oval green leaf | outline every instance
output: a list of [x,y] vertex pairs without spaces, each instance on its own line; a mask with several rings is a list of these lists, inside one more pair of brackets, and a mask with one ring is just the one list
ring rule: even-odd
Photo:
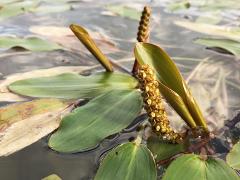
[[77,152],[87,150],[96,147],[102,140],[108,136],[116,133],[120,131],[124,128],[128,126],[137,116],[140,112],[142,107],[142,100],[140,92],[135,90],[123,91],[114,90],[97,97],[85,105],[76,109],[69,115],[63,118],[60,127],[58,131],[52,135],[49,141],[49,146],[53,149],[57,151],[64,152]]
[[240,142],[239,142],[235,144],[232,149],[228,154],[226,158],[227,163],[233,168],[239,170],[240,170]]
[[207,160],[203,160],[197,155],[192,154],[188,154],[180,157],[173,161],[170,165],[166,171],[164,175],[163,180],[177,180],[175,179],[193,180],[238,180],[240,179],[234,170],[226,164],[223,160],[219,159],[208,158]]
[[173,156],[182,152],[184,152],[185,148],[183,144],[175,144],[169,143],[165,141],[164,141],[158,136],[151,136],[147,141],[147,145],[148,149],[152,152],[156,160],[159,161],[167,159]]
[[155,164],[153,157],[150,151],[142,144],[138,145],[130,142],[120,145],[107,154],[100,166],[94,179],[95,180],[114,180],[112,179],[119,180],[156,180],[157,176]]
[[118,73],[110,73],[104,72],[106,73],[101,73],[89,76],[85,76],[74,74],[67,73],[55,76],[29,79],[17,81],[9,85],[8,88],[13,92],[21,95],[33,97],[49,97],[70,99],[79,98],[91,98],[99,95],[107,91],[115,89],[122,90],[134,89],[137,85],[137,81],[132,77],[130,75]]
[[[173,61],[165,51],[159,47],[155,45],[148,43],[137,43],[137,44],[134,51],[135,55],[135,58],[138,60],[139,64],[146,64],[150,65],[151,68],[155,70],[158,79],[161,83],[174,92],[179,95],[180,99],[181,98],[195,122],[198,126],[202,126],[203,128],[207,129],[207,126],[202,114],[196,102],[190,92],[190,91],[180,73],[180,72]],[[179,107],[174,102],[176,101],[172,101],[170,102],[169,102],[171,106],[175,106]],[[160,86],[160,91],[164,91],[164,86]],[[188,115],[188,119],[184,119],[189,125],[189,117]],[[166,96],[163,92],[163,96],[167,99],[170,99]],[[179,113],[180,111],[175,110]]]

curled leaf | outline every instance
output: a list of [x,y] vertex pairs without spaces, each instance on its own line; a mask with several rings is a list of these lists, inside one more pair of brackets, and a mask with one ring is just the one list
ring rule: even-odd
[[85,46],[96,58],[103,66],[107,71],[113,71],[112,65],[110,61],[107,58],[101,51],[97,46],[96,44],[85,29],[82,27],[78,25],[73,24],[69,26],[71,27],[70,28],[74,33],[77,37]]

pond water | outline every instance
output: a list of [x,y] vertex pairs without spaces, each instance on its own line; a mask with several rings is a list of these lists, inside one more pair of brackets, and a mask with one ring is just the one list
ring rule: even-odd
[[[100,48],[112,59],[130,71],[133,63],[133,49],[138,25],[138,21],[118,15],[112,15],[105,7],[111,4],[121,4],[130,6],[139,10],[147,3],[152,7],[153,17],[151,28],[151,42],[158,44],[169,53],[169,54],[175,61],[186,79],[188,80],[193,93],[198,101],[205,114],[210,120],[213,116],[219,119],[217,123],[212,123],[213,127],[223,125],[225,120],[231,119],[240,111],[240,59],[233,55],[220,53],[214,51],[208,50],[204,46],[193,43],[196,38],[210,36],[175,25],[175,21],[195,21],[198,17],[209,13],[210,11],[202,11],[198,7],[171,12],[168,10],[169,4],[175,2],[170,0],[160,1],[130,1],[106,1],[97,2],[89,0],[90,1],[74,1],[72,10],[56,13],[28,13],[0,21],[0,35],[9,35],[28,36],[33,34],[28,30],[34,26],[51,26],[66,27],[72,23],[80,24],[95,33],[102,35],[108,42],[100,43],[105,39],[99,40]],[[93,178],[99,163],[99,159],[106,151],[120,143],[126,141],[135,134],[136,122],[132,127],[115,136],[110,137],[102,142],[97,148],[89,151],[70,155],[61,154],[53,151],[48,148],[47,143],[49,136],[43,138],[37,142],[7,157],[0,157],[0,179],[7,180],[38,180],[50,174],[54,173],[58,174],[61,178],[69,180],[88,180]],[[60,42],[72,45],[71,51],[61,50],[46,52],[34,52],[10,50],[0,50],[0,78],[3,79],[7,76],[13,74],[26,72],[39,69],[43,69],[60,66],[93,66],[97,64],[96,60],[92,57],[82,45],[73,43],[68,40],[63,38]],[[218,24],[236,25],[234,22],[240,19],[240,14],[228,7],[221,11],[223,15]],[[221,142],[215,142],[220,154],[227,153],[228,147]],[[239,137],[239,131],[238,127],[233,127],[234,135]],[[11,102],[0,102],[1,107]],[[95,67],[94,71],[101,70]],[[47,33],[42,31],[42,34]]]

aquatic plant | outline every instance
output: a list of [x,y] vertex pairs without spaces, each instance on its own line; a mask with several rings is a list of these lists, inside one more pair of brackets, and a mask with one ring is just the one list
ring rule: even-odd
[[[211,142],[215,137],[216,132],[210,130],[204,117],[188,86],[174,62],[165,51],[158,46],[147,42],[149,35],[150,7],[145,7],[141,18],[136,45],[134,51],[136,61],[135,61],[132,72],[124,73],[114,71],[115,64],[104,55],[84,28],[78,25],[70,25],[71,29],[78,38],[103,66],[106,71],[88,76],[73,74],[62,74],[57,76],[27,79],[14,82],[8,87],[11,91],[21,95],[32,97],[57,98],[65,99],[72,107],[71,112],[64,116],[57,131],[51,135],[48,144],[51,149],[64,153],[72,153],[85,151],[96,147],[104,138],[117,133],[131,124],[135,119],[139,120],[136,130],[137,136],[129,142],[119,145],[106,154],[101,162],[94,179],[99,180],[117,179],[134,180],[156,180],[158,167],[162,170],[161,176],[164,180],[189,179],[200,180],[229,179],[234,180],[239,178],[235,171],[223,160],[216,157],[214,150],[211,146]],[[167,114],[164,105],[164,100],[177,112],[184,122],[184,128],[181,132],[176,130],[171,125],[171,119]],[[234,162],[234,157],[239,157],[239,145],[237,144],[228,156],[228,162],[234,169],[239,169],[239,161]],[[82,100],[76,101],[76,99],[87,99],[88,103]]]

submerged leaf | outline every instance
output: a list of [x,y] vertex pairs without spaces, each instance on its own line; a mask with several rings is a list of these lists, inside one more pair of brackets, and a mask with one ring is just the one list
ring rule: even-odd
[[139,21],[141,16],[141,12],[136,9],[122,5],[108,5],[110,6],[105,7],[109,10],[123,17],[124,17],[135,20]]
[[213,50],[218,50],[216,48],[220,48],[220,50],[224,50],[228,52],[229,53],[234,54],[236,56],[240,56],[240,42],[228,39],[221,39],[205,38],[200,38],[194,41],[195,43],[207,46],[209,48],[214,48]]
[[174,180],[178,179],[191,180],[227,180],[225,179],[234,180],[239,180],[239,179],[238,175],[234,172],[234,170],[229,167],[223,160],[219,159],[208,158],[207,160],[203,160],[200,156],[192,154],[187,154],[189,155],[183,155],[172,162],[168,168],[164,175],[163,180]]
[[131,76],[126,74],[120,73],[115,73],[105,72],[103,73],[99,73],[94,75],[86,76],[68,73],[50,77],[46,77],[29,79],[17,81],[13,83],[8,86],[10,90],[21,95],[29,96],[34,97],[49,97],[70,99],[79,98],[91,98],[99,95],[107,91],[115,89],[118,90],[125,90],[134,89],[137,85],[136,80]]
[[142,99],[139,91],[134,90],[122,91],[114,90],[97,97],[85,105],[81,107],[77,108],[69,115],[63,118],[62,122],[58,131],[52,135],[49,141],[49,146],[56,151],[73,153],[86,150],[96,147],[102,140],[108,136],[116,133],[120,131],[124,128],[128,126],[137,116],[140,112],[142,107]]
[[156,160],[158,161],[167,159],[173,156],[182,152],[184,152],[185,149],[183,144],[172,144],[162,140],[163,139],[157,136],[151,136],[147,141],[147,146],[149,149],[153,154]]
[[55,43],[51,42],[49,42],[45,40],[35,37],[22,38],[14,37],[2,37],[4,36],[0,37],[0,48],[8,48],[19,47],[32,51],[50,51],[55,50],[62,49],[64,48]]
[[119,180],[156,180],[157,178],[157,174],[155,165],[152,154],[151,153],[143,144],[138,145],[130,142],[120,145],[107,154],[100,166],[94,179],[95,180],[108,180],[112,179]]
[[137,43],[135,50],[135,56],[137,60],[138,60],[140,64],[146,64],[150,65],[152,69],[154,69],[157,77],[160,82],[160,86],[159,87],[161,92],[166,99],[175,110],[185,121],[190,127],[195,128],[197,125],[207,129],[207,126],[202,114],[198,106],[190,92],[190,91],[175,64],[164,50],[157,46],[149,43]]
[[53,99],[39,99],[41,100],[36,100],[28,102],[10,105],[2,108],[0,108],[0,156],[8,155],[25,147],[35,142],[48,134],[57,128],[60,122],[61,116],[69,112],[68,103],[59,100]]
[[233,168],[239,170],[240,170],[240,142],[239,142],[237,143],[236,143],[228,154],[226,158],[227,163]]

